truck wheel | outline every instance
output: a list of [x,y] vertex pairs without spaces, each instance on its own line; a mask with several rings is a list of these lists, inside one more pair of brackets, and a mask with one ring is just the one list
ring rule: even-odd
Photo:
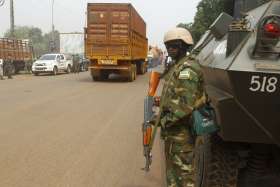
[[205,136],[200,136],[196,138],[195,150],[194,163],[194,173],[195,187],[237,187],[238,175],[238,158],[237,154],[228,147],[226,145],[217,135],[203,135]]
[[136,71],[136,65],[132,64],[134,65],[131,65],[131,67],[128,73],[128,81],[131,82],[135,80],[136,78],[137,71],[136,73],[137,69]]
[[38,76],[40,74],[36,72],[32,73],[36,76]]
[[101,80],[105,80],[108,79],[109,75],[107,72],[101,72],[100,77]]
[[145,62],[141,62],[140,69],[140,74],[144,74],[146,71],[145,66]]
[[99,77],[95,76],[92,76],[93,81],[99,81]]
[[53,68],[53,75],[56,76],[58,72],[58,70],[56,66]]
[[137,68],[135,63],[132,67],[133,75],[133,80],[136,80],[137,72]]
[[129,71],[128,76],[128,81],[131,82],[134,80],[134,74],[133,69],[132,67]]

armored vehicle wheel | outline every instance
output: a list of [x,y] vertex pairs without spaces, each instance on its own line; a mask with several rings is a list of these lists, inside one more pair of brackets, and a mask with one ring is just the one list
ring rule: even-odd
[[195,146],[194,169],[194,173],[195,187],[237,187],[238,173],[238,158],[236,153],[230,150],[222,140],[218,136],[214,135],[206,135],[197,137]]

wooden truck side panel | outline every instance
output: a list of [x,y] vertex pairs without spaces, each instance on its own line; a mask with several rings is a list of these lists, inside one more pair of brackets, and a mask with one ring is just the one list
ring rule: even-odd
[[32,60],[33,54],[32,49],[29,45],[28,42],[26,42],[22,40],[11,39],[5,38],[0,38],[0,59],[7,60],[9,55],[11,57],[13,61],[21,61]]

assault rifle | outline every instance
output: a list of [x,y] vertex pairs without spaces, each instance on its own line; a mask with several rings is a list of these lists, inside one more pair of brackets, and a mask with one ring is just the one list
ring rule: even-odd
[[146,159],[145,167],[143,168],[147,173],[152,162],[152,157],[151,150],[153,142],[152,133],[153,129],[152,128],[152,122],[155,117],[155,111],[153,110],[154,104],[155,106],[154,100],[154,96],[156,92],[159,82],[160,78],[160,74],[157,72],[152,72],[150,77],[148,94],[144,100],[144,121],[142,131],[143,129],[143,145],[144,149],[143,152],[144,156]]

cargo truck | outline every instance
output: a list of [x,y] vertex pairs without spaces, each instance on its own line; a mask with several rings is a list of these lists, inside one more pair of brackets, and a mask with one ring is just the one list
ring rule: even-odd
[[33,61],[33,48],[31,44],[28,40],[23,40],[4,38],[0,38],[0,59],[3,59],[4,63],[4,67],[5,69],[5,64],[9,58],[10,59],[13,61],[12,70],[12,74],[18,73],[21,70],[23,70],[27,61]]
[[89,67],[93,80],[102,80],[107,79],[110,73],[117,73],[126,76],[130,82],[136,79],[136,74],[144,74],[146,71],[146,62],[148,47],[146,35],[146,24],[144,21],[131,4],[123,3],[88,3],[87,8],[87,28],[85,28],[85,50],[86,56],[90,61],[90,65]]

